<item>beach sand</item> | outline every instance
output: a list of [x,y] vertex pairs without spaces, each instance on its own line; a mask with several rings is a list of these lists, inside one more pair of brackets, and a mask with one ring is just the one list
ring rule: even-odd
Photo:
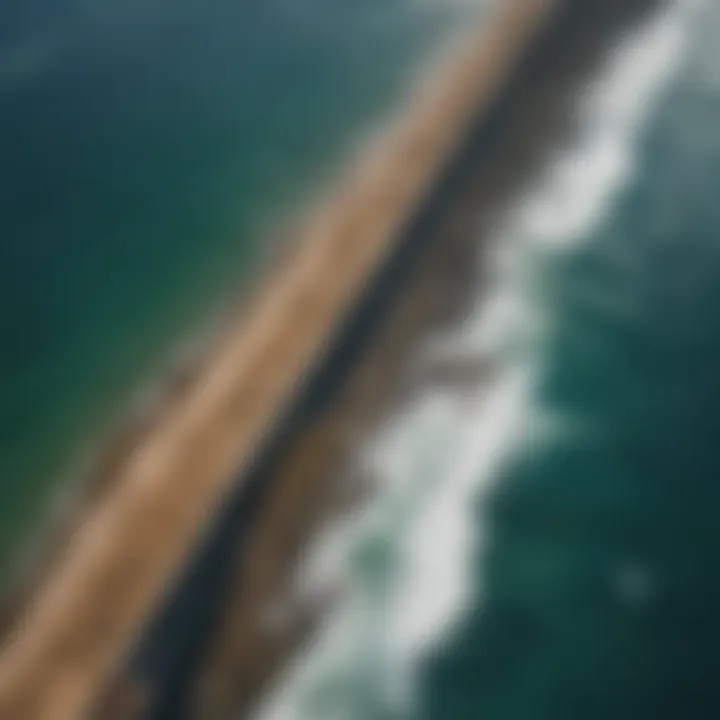
[[106,490],[85,516],[6,644],[0,663],[0,713],[3,717],[68,719],[81,717],[115,667],[169,581],[178,572],[200,530],[217,509],[230,482],[269,431],[338,325],[344,312],[379,265],[410,211],[419,203],[483,103],[488,102],[549,5],[541,0],[521,0],[504,6],[482,42],[476,35],[412,101],[412,109],[371,147],[344,182],[299,231],[290,257],[268,277],[253,299],[252,310],[238,328],[228,332],[196,377],[173,396],[170,410],[141,437],[135,437],[105,470]]

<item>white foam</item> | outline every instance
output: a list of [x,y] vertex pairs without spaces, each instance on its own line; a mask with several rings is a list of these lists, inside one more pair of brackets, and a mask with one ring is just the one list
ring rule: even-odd
[[[633,170],[635,142],[655,100],[683,56],[688,36],[689,4],[680,1],[652,21],[623,45],[599,82],[594,84],[583,107],[582,124],[585,131],[581,147],[561,158],[521,214],[526,240],[553,241],[563,245],[586,236],[611,203],[614,194],[627,182]],[[532,370],[519,368],[511,372],[485,401],[481,412],[473,419],[463,417],[455,431],[462,439],[455,466],[411,534],[406,539],[406,546],[415,548],[411,564],[415,571],[403,597],[399,637],[415,653],[439,633],[470,595],[463,579],[470,565],[467,554],[467,503],[470,493],[478,495],[491,478],[496,461],[507,450],[517,418],[540,429],[543,417],[538,408],[528,407],[526,390],[531,387]],[[522,296],[520,287],[507,292],[517,274],[506,277],[505,291],[498,294],[500,308],[512,306],[512,295]],[[480,311],[470,325],[491,317],[494,325],[498,306],[488,305],[493,315]],[[510,328],[507,311],[499,316],[506,318],[506,333]],[[558,418],[547,418],[555,428]]]
[[[513,434],[529,424],[541,431],[543,416],[528,400],[534,374],[522,359],[514,358],[491,391],[479,389],[470,405],[430,391],[380,432],[367,449],[365,460],[383,484],[382,493],[368,512],[326,544],[334,559],[323,568],[344,569],[349,591],[346,602],[328,622],[313,650],[295,662],[282,686],[259,713],[264,720],[332,720],[368,717],[349,688],[356,687],[386,708],[403,710],[411,699],[413,664],[429,645],[440,640],[472,598],[472,556],[481,541],[471,507],[491,483],[498,459],[513,448]],[[527,331],[534,321],[533,309],[521,303],[523,275],[518,271],[522,246],[533,245],[556,250],[578,241],[605,215],[616,194],[633,173],[635,140],[654,100],[682,56],[686,42],[689,2],[677,2],[626,42],[614,58],[602,80],[591,88],[584,107],[581,145],[561,156],[498,241],[512,248],[514,257],[502,256],[501,279],[494,298],[479,297],[477,309],[454,338],[444,339],[448,346],[491,355],[503,350],[508,334]],[[550,418],[555,432],[566,419]]]
[[426,499],[401,539],[405,560],[400,591],[396,599],[396,617],[392,641],[409,657],[441,633],[450,619],[465,606],[470,597],[466,576],[474,548],[471,503],[473,497],[492,477],[491,471],[517,426],[529,378],[527,371],[517,370],[507,375],[487,396],[479,395],[472,411],[457,415],[452,432],[454,442],[440,482],[436,483],[432,497]]
[[546,248],[550,246],[562,247],[589,237],[593,229],[605,216],[617,193],[627,183],[635,166],[635,148],[642,121],[647,116],[670,74],[683,56],[689,34],[688,27],[695,3],[681,0],[643,27],[630,42],[625,42],[614,55],[607,71],[599,82],[593,84],[582,108],[581,124],[584,135],[581,148],[573,148],[558,159],[546,176],[542,178],[518,219],[521,231]]

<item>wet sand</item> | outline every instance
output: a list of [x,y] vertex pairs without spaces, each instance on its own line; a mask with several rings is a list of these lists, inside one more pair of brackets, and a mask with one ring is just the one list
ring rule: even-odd
[[[0,660],[0,716],[28,720],[68,720],[85,716],[99,691],[113,675],[167,585],[181,569],[203,527],[213,518],[239,469],[252,461],[254,452],[292,401],[301,383],[342,322],[345,312],[383,261],[409,214],[421,203],[449,157],[453,156],[473,120],[491,100],[551,4],[542,0],[519,0],[504,5],[482,39],[476,33],[413,101],[411,110],[367,151],[351,175],[300,229],[286,262],[271,273],[252,299],[252,311],[209,352],[200,370],[184,380],[157,421],[128,438],[127,446],[111,458],[104,472],[102,491],[78,518],[74,531],[7,641]],[[328,453],[315,448],[308,456]]]

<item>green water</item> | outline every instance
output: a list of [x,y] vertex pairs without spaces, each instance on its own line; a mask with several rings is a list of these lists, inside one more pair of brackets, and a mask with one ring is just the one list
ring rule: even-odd
[[101,436],[146,380],[237,290],[253,268],[273,228],[329,178],[352,142],[385,117],[401,95],[413,68],[450,26],[454,13],[430,6],[421,11],[404,2],[265,1],[97,2],[26,0],[3,5],[0,17],[0,567],[36,523],[83,451]]

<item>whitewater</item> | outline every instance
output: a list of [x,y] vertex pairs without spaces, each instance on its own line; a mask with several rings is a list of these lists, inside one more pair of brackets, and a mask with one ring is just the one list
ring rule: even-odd
[[[547,409],[533,392],[543,361],[543,341],[553,320],[547,301],[554,263],[582,243],[592,242],[593,231],[608,215],[637,170],[636,153],[644,131],[668,85],[682,67],[703,3],[675,1],[634,30],[608,58],[601,73],[582,93],[577,116],[578,132],[557,150],[498,227],[488,252],[493,269],[489,283],[478,289],[473,312],[440,335],[427,339],[419,364],[474,362],[488,368],[481,382],[458,388],[429,383],[371,435],[356,459],[359,474],[371,478],[378,493],[353,521],[340,520],[314,544],[297,576],[298,592],[310,595],[338,589],[342,598],[309,647],[301,651],[256,715],[261,720],[338,720],[414,717],[422,712],[423,688],[418,686],[417,670],[424,658],[446,642],[463,617],[482,604],[482,578],[477,577],[476,557],[482,550],[485,528],[477,524],[475,512],[498,477],[498,471],[523,442],[540,443],[594,432],[581,418]],[[601,296],[592,300],[611,311],[633,313],[631,297]]]

